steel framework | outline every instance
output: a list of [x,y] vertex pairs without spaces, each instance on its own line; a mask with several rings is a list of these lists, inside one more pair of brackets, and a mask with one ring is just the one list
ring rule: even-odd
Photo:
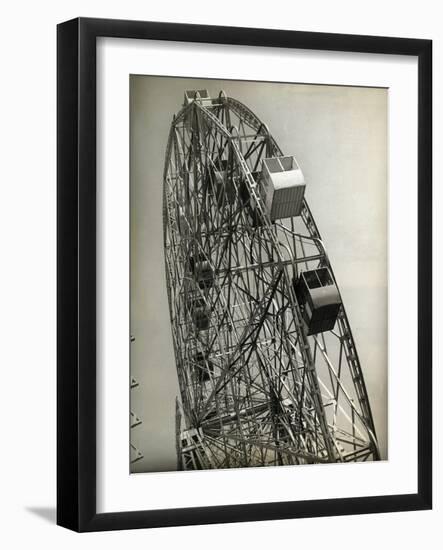
[[273,221],[266,210],[260,188],[262,159],[282,156],[282,152],[264,123],[246,106],[221,91],[217,99],[209,99],[196,93],[173,118],[168,140],[164,173],[164,238],[166,275],[172,331],[180,394],[177,404],[177,448],[179,469],[200,469],[376,460],[380,458],[373,419],[361,367],[345,310],[341,306],[334,329],[309,335],[294,285],[303,271],[327,267],[335,279],[315,221],[305,199],[299,216]]

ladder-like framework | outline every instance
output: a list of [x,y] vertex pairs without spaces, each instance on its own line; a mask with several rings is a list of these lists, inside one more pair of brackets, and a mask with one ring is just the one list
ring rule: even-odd
[[[132,436],[131,434],[130,449],[130,463],[133,464],[138,461],[143,459],[144,457],[141,451],[136,447],[132,441]],[[142,421],[131,409],[130,414],[130,425],[131,431],[136,428],[142,424]],[[131,376],[130,385],[130,389],[132,390],[138,387],[139,385],[136,379]],[[131,342],[134,340],[131,336]]]
[[266,126],[244,105],[221,92],[217,99],[202,98],[196,92],[173,119],[168,141],[164,174],[164,237],[166,274],[173,340],[180,391],[180,406],[177,410],[177,446],[179,469],[227,468],[270,465],[378,460],[379,453],[371,410],[359,360],[345,311],[341,305],[334,328],[325,332],[309,333],[295,285],[302,272],[325,268],[334,276],[311,211],[304,200],[299,216],[272,221],[264,204],[261,181],[263,159],[282,157],[282,153]]

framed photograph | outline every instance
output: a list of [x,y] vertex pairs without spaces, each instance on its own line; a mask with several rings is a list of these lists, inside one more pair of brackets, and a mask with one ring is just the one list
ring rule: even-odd
[[313,33],[291,31],[78,18],[58,25],[58,388],[58,524],[77,531],[91,531],[429,509],[432,505],[432,44],[429,40]]

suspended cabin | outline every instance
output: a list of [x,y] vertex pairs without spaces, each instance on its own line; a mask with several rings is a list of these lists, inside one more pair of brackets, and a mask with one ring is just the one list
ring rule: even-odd
[[188,270],[192,275],[200,288],[212,288],[214,281],[214,274],[213,270],[209,261],[204,254],[198,254],[198,255],[189,257],[188,264]]
[[302,272],[294,284],[295,293],[302,312],[303,318],[307,327],[307,334],[310,335],[332,330],[334,327],[342,304],[338,289],[334,282],[331,273],[327,267]]
[[302,210],[305,188],[306,186],[303,174],[296,161],[293,156],[283,156],[264,159],[262,165],[262,174],[261,183],[262,195],[267,213],[272,221],[276,220],[300,215]]
[[196,445],[198,445],[201,443],[202,435],[201,429],[189,428],[191,429],[184,430],[181,434],[181,446],[183,449],[190,450]]
[[[184,102],[183,107],[187,107],[191,103],[195,101],[196,102],[203,107],[212,107],[212,100],[207,89],[203,89],[201,90],[189,90],[185,91],[184,98]],[[184,122],[185,126],[189,129],[191,128],[193,122],[193,118],[197,115],[192,110],[185,113]],[[202,124],[204,125],[204,121]]]
[[194,366],[198,381],[201,383],[210,380],[210,379],[214,372],[214,366],[210,359],[202,352],[200,351],[195,354],[194,359]]
[[232,179],[232,173],[230,178],[229,176],[228,169],[228,162],[226,159],[218,160],[209,168],[206,182],[209,193],[215,195],[218,206],[222,206],[224,204],[232,204],[235,202],[236,194],[235,186]]
[[205,301],[202,297],[191,297],[188,303],[188,307],[190,312],[191,319],[195,326],[198,331],[208,330],[209,329],[211,313]]
[[185,91],[184,98],[184,106],[186,106],[193,101],[198,101],[202,106],[206,107],[212,105],[212,100],[207,89],[203,89],[201,90],[189,90]]

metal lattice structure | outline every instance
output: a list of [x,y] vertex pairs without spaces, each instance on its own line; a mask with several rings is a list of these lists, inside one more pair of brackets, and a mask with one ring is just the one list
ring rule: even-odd
[[[131,436],[130,447],[130,463],[133,464],[144,458],[143,453],[133,444]],[[138,415],[131,410],[130,413],[130,425],[131,431],[136,428],[142,424],[142,420],[138,416]],[[138,388],[139,384],[135,378],[131,376],[130,387],[131,393],[133,389]],[[135,341],[135,338],[131,336],[131,343]]]
[[164,237],[166,274],[173,340],[180,392],[177,414],[177,446],[179,469],[200,469],[376,460],[380,458],[371,410],[360,363],[346,313],[341,303],[329,329],[308,328],[308,307],[297,288],[308,275],[326,273],[331,287],[337,284],[312,213],[303,198],[297,216],[279,219],[270,214],[264,199],[263,167],[266,159],[283,158],[283,154],[265,124],[243,104],[221,92],[217,99],[211,99],[205,91],[185,93],[185,104],[173,119],[168,140],[164,176]]

